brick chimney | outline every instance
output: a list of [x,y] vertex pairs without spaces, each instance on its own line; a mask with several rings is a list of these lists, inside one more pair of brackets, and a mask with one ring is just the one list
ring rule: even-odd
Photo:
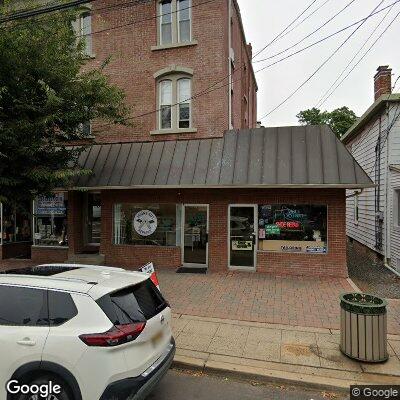
[[391,75],[392,69],[387,65],[385,66],[380,66],[378,67],[376,75],[374,77],[374,88],[375,100],[376,100],[382,95],[387,94],[387,95],[391,94],[392,88]]

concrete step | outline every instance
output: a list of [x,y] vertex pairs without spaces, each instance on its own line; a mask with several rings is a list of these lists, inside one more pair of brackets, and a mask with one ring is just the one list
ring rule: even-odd
[[105,265],[105,256],[101,254],[77,254],[70,256],[66,262],[66,263],[71,264],[76,264],[97,265]]

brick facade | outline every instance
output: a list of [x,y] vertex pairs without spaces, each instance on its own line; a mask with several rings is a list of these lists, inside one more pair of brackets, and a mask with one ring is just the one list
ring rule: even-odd
[[307,189],[303,190],[275,189],[234,189],[230,190],[222,189],[207,190],[111,190],[102,192],[102,235],[100,252],[105,255],[106,264],[116,266],[121,265],[133,269],[149,261],[153,261],[157,267],[175,268],[181,266],[181,248],[175,247],[113,245],[112,241],[113,223],[113,205],[117,203],[146,203],[209,204],[209,270],[213,272],[218,271],[226,271],[228,267],[228,204],[276,204],[281,203],[304,204],[323,204],[328,206],[328,254],[282,254],[258,251],[257,256],[257,271],[279,275],[301,275],[347,277],[345,222],[345,191],[341,189]]
[[38,247],[32,246],[31,253],[31,260],[37,264],[50,263],[64,263],[68,258],[68,248],[50,247]]
[[[111,126],[102,122],[94,123],[92,131],[99,143],[163,140],[214,137],[222,136],[229,127],[228,115],[229,99],[228,75],[229,57],[228,0],[216,0],[203,5],[204,0],[192,0],[192,37],[194,44],[176,48],[154,50],[157,43],[157,1],[147,0],[123,7],[115,7],[117,0],[99,0],[92,4],[92,32],[99,32],[92,35],[93,57],[85,68],[101,67],[105,60],[111,58],[104,70],[112,82],[124,90],[126,94],[126,102],[130,109],[130,116],[137,116],[156,110],[156,80],[153,75],[163,69],[175,66],[193,69],[192,95],[204,91],[213,84],[225,78],[220,84],[221,88],[192,100],[193,127],[198,131],[194,133],[182,133],[166,135],[151,135],[150,132],[156,129],[156,114],[152,113],[142,117],[130,119],[130,127]],[[235,71],[232,77],[234,82],[233,93],[233,101],[234,129],[256,127],[256,85],[251,63],[251,48],[245,41],[243,28],[237,3],[232,0],[232,48],[235,55]],[[106,29],[127,24],[131,25],[111,30]],[[129,24],[135,21],[146,20],[141,23]]]

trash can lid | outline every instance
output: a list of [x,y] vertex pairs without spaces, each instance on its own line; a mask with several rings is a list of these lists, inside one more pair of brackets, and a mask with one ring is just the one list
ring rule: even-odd
[[386,312],[387,301],[381,298],[370,294],[364,293],[345,293],[340,296],[341,304],[342,308],[348,311],[356,313],[365,314],[381,314]]

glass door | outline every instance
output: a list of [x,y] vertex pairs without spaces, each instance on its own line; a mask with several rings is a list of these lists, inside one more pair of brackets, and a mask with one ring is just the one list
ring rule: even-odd
[[257,238],[256,233],[256,205],[231,205],[229,208],[229,268],[255,269],[256,263],[256,242]]
[[183,230],[182,250],[183,266],[185,267],[200,268],[207,268],[208,264],[208,205],[183,205]]
[[100,193],[88,193],[86,196],[86,216],[85,220],[86,224],[84,228],[86,232],[85,239],[86,237],[86,245],[99,245],[101,238],[101,198]]

